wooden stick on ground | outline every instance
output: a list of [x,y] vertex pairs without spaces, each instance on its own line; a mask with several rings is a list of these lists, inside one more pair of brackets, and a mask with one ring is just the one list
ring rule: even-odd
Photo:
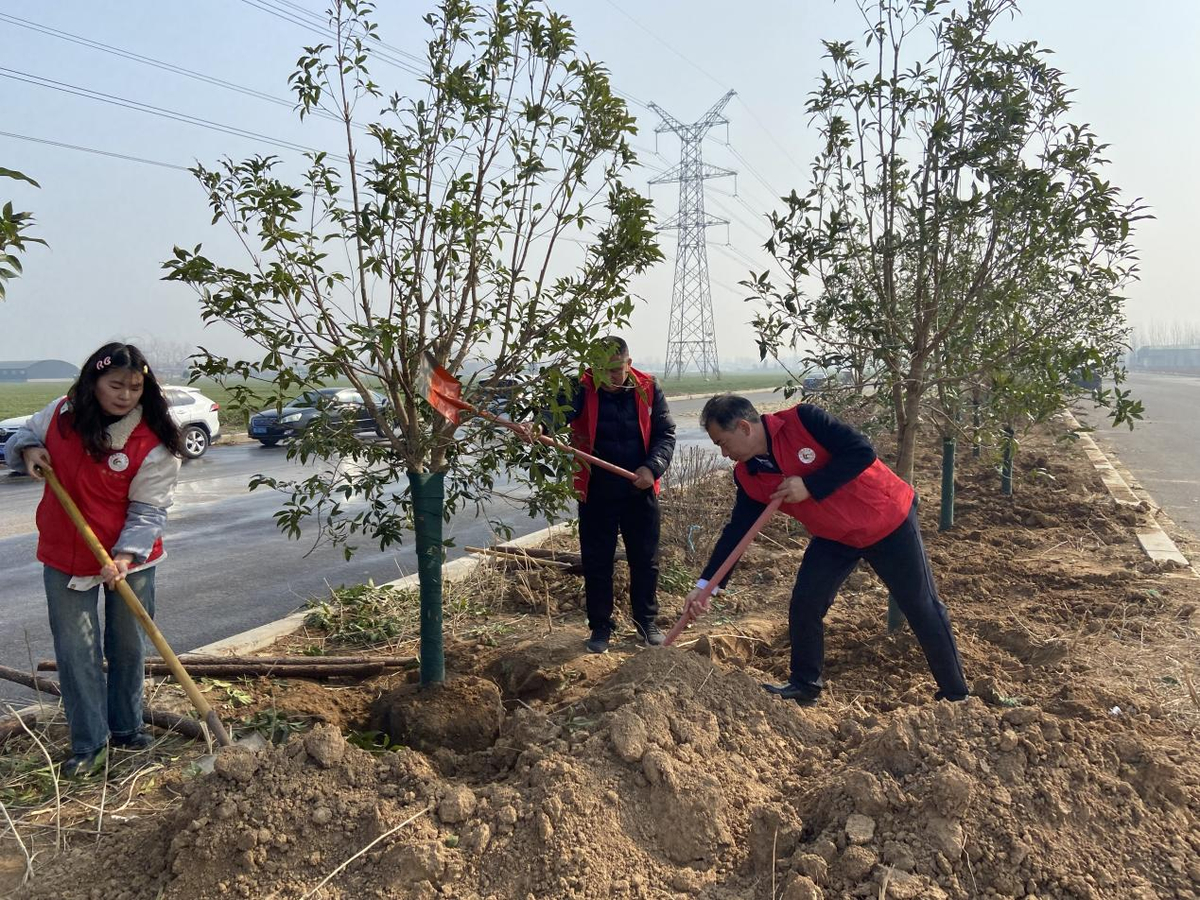
[[573,567],[571,563],[564,560],[557,560],[524,554],[516,550],[504,550],[500,548],[484,548],[468,546],[464,548],[468,552],[491,556],[502,560],[525,563],[530,565],[560,569],[565,571]]
[[[367,662],[321,665],[311,661],[296,664],[262,663],[251,659],[228,662],[185,663],[188,670],[194,677],[231,677],[246,676],[250,677],[305,678],[353,677],[364,678],[384,673],[387,667],[383,663]],[[170,675],[174,672],[169,665],[161,661],[146,660],[145,672],[150,675]],[[39,671],[57,671],[57,664],[53,661],[43,661],[38,664]]]
[[0,719],[0,745],[16,734],[24,732],[26,727],[31,727],[37,720],[40,710],[36,708],[30,708]]
[[[143,707],[143,722],[165,730],[174,731],[196,740],[207,741],[207,736],[203,725],[197,720],[149,707]],[[0,678],[55,696],[61,696],[61,689],[56,682],[34,676],[6,666],[0,666]],[[20,722],[14,718],[13,724],[20,730]]]

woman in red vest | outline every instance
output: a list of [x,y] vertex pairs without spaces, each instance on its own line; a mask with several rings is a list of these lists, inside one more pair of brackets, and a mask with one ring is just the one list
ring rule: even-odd
[[864,558],[890,590],[919,640],[938,687],[937,699],[961,700],[968,691],[946,607],[939,599],[920,533],[913,489],[878,459],[870,443],[856,430],[817,407],[806,403],[780,412],[761,416],[747,398],[729,394],[712,397],[701,411],[700,422],[725,457],[736,461],[734,473],[738,491],[733,511],[690,602],[725,559],[772,499],[782,498],[781,511],[803,523],[812,536],[799,569],[790,604],[791,674],[787,684],[763,686],[769,691],[806,706],[815,703],[823,687],[823,619],[844,580]]
[[[46,489],[37,511],[38,558],[44,565],[44,580],[63,701],[70,730],[72,755],[60,766],[63,776],[90,771],[99,761],[108,743],[127,749],[143,749],[153,742],[142,726],[144,647],[140,626],[114,589],[117,581],[126,580],[150,615],[154,616],[154,566],[164,557],[161,538],[179,471],[182,443],[164,396],[143,354],[135,346],[110,342],[91,355],[67,395],[33,416],[6,444],[6,457],[15,469],[41,478],[39,466],[50,465],[114,561],[102,569],[53,493]],[[98,618],[98,588],[104,584],[105,622],[102,638]],[[106,658],[109,666],[107,681],[102,666]]]

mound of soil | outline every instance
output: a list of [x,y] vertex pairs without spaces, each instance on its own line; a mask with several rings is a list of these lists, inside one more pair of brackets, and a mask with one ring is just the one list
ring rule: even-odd
[[1195,760],[1179,759],[1129,733],[1111,733],[1030,707],[994,709],[975,697],[961,704],[930,703],[883,718],[870,713],[847,719],[773,700],[745,673],[717,669],[698,653],[645,651],[628,657],[564,722],[524,707],[508,717],[496,746],[464,755],[444,750],[436,760],[410,749],[372,754],[347,744],[340,731],[327,724],[259,755],[233,748],[220,751],[214,775],[192,781],[181,807],[161,820],[132,825],[43,872],[29,897],[301,897],[339,864],[387,834],[322,888],[323,897],[655,897],[679,894],[711,898],[856,896],[909,898],[1026,897],[1188,897],[1200,877],[1200,836],[1195,827]]
[[[907,633],[888,635],[882,626],[887,592],[866,570],[853,574],[827,619],[827,691],[819,706],[805,709],[765,694],[759,682],[787,676],[786,603],[805,539],[788,522],[775,522],[742,563],[735,591],[673,649],[643,649],[622,633],[609,655],[586,654],[578,612],[548,633],[542,590],[525,599],[534,615],[500,641],[460,638],[447,659],[463,693],[447,690],[428,710],[414,711],[417,688],[384,680],[337,691],[337,702],[323,710],[311,686],[272,688],[274,706],[302,710],[323,724],[255,755],[234,747],[220,752],[213,774],[186,780],[180,804],[158,817],[118,826],[45,864],[22,898],[465,898],[681,898],[779,900],[996,897],[1073,900],[1197,898],[1200,880],[1200,765],[1193,742],[1197,721],[1181,678],[1197,657],[1192,618],[1200,598],[1199,580],[1148,564],[1132,535],[1146,511],[1115,507],[1080,456],[1044,441],[1045,455],[1025,454],[1018,497],[1000,497],[987,464],[966,463],[957,527],[940,535],[923,508],[929,549],[976,695],[961,703],[936,702],[921,651]],[[369,752],[346,741],[347,728],[366,726],[373,705],[380,726],[431,721],[442,737],[406,737],[409,747]],[[918,484],[934,482],[937,461],[924,456]]]

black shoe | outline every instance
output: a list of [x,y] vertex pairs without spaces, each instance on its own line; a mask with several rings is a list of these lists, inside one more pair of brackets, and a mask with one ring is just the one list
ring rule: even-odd
[[664,644],[666,635],[662,631],[653,621],[645,625],[635,624],[636,630],[644,645],[650,647],[656,647]]
[[790,682],[786,682],[782,684],[762,684],[763,688],[769,693],[777,695],[786,700],[794,700],[799,706],[814,706],[818,701],[821,690],[810,687],[797,685]]
[[102,748],[86,753],[74,754],[62,763],[60,767],[60,777],[69,778],[90,774],[96,769],[102,766],[106,748]]
[[939,690],[935,693],[934,700],[945,700],[951,702],[960,702],[965,700],[967,696],[967,693],[949,693]]
[[148,731],[141,731],[125,736],[118,736],[114,735],[110,737],[110,743],[112,746],[131,751],[139,751],[147,749],[155,743],[155,739]]
[[594,629],[585,645],[587,650],[592,653],[599,654],[605,653],[609,650],[610,632],[606,629]]

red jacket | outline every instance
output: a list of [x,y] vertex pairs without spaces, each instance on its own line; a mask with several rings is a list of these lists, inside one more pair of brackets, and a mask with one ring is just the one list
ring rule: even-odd
[[[799,503],[783,503],[781,510],[801,522],[813,536],[829,539],[858,548],[864,548],[884,538],[897,528],[908,515],[914,496],[914,490],[877,458],[873,463],[853,479],[820,501],[811,498]],[[765,504],[770,502],[770,496],[785,477],[810,475],[824,467],[830,458],[828,451],[814,440],[801,423],[794,410],[786,410],[780,413],[762,415],[762,421],[770,437],[772,456],[782,473],[750,473],[745,463],[738,463],[735,469],[735,478],[751,498]]]
[[[111,553],[124,527],[130,503],[129,496],[130,485],[146,456],[161,442],[143,420],[137,425],[121,450],[112,451],[98,462],[87,453],[79,436],[71,426],[71,412],[63,413],[61,402],[47,429],[45,444],[58,479],[79,508],[104,548]],[[46,565],[72,576],[90,576],[99,574],[101,567],[54,494],[47,486],[35,517],[39,534],[37,558]],[[162,543],[159,537],[146,561],[152,561],[162,555]]]
[[[571,422],[572,445],[591,454],[595,445],[599,400],[592,373],[589,368],[580,380],[584,395],[581,411]],[[630,373],[635,382],[635,401],[638,423],[645,449],[649,452],[651,437],[651,417],[655,386],[654,376],[631,368]],[[574,481],[574,487],[581,500],[586,501],[591,471],[590,466],[580,463],[576,470]],[[659,480],[655,479],[654,490],[656,494],[660,491]]]

